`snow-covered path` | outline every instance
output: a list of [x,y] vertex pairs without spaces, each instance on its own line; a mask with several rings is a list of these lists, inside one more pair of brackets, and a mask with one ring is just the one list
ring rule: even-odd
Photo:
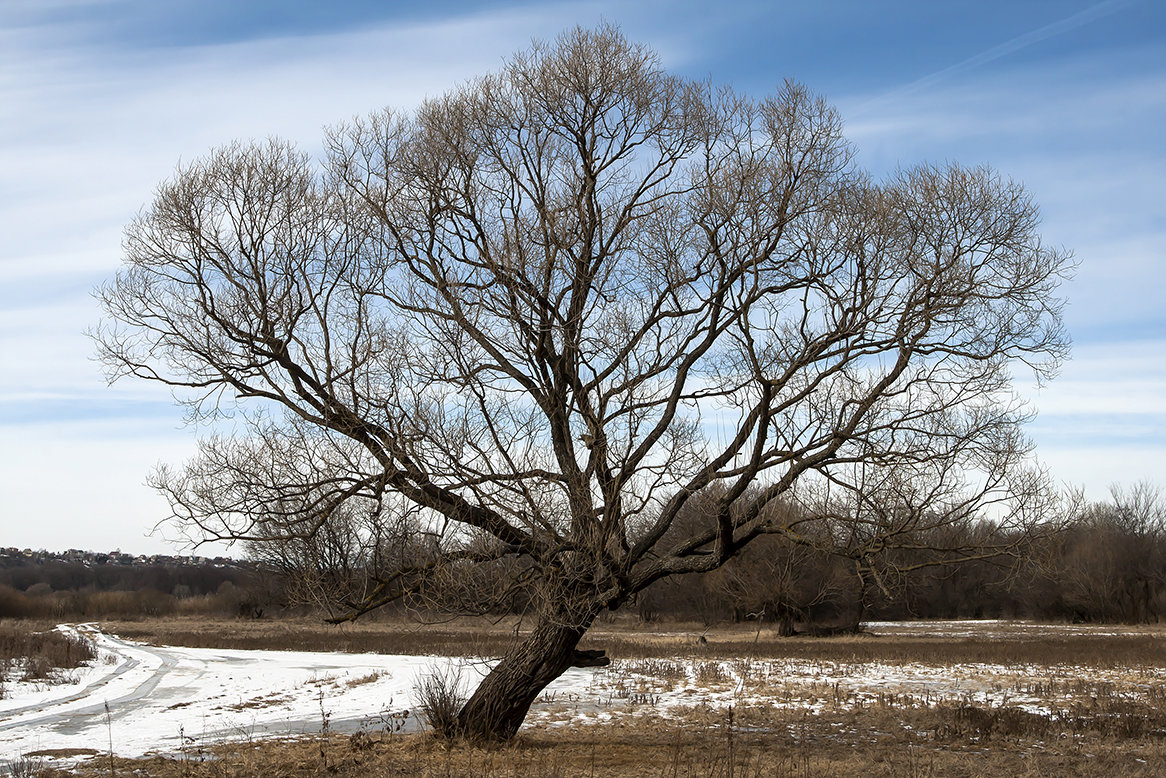
[[9,698],[0,700],[0,762],[33,752],[56,749],[106,751],[112,741],[115,754],[132,756],[206,741],[303,734],[327,729],[341,731],[359,728],[410,727],[415,716],[402,717],[412,704],[410,692],[418,676],[456,660],[440,657],[152,647],[131,643],[84,625],[72,628],[96,641],[99,656],[93,667],[77,671],[77,684],[46,685],[9,684]]

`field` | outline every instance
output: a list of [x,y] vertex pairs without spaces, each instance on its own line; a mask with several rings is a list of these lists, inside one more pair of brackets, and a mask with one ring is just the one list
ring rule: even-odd
[[[137,665],[117,682],[146,685],[133,673],[150,671],[151,695],[126,694],[125,711],[96,715],[83,751],[48,735],[54,724],[42,724],[42,747],[0,722],[0,749],[14,748],[13,774],[208,776],[295,775],[671,776],[834,775],[1096,775],[1120,771],[1123,777],[1166,774],[1166,628],[1045,625],[1017,622],[870,623],[862,636],[785,638],[756,627],[701,628],[691,625],[600,624],[588,638],[615,658],[611,668],[572,670],[542,695],[515,743],[495,748],[443,744],[418,729],[410,691],[421,671],[462,666],[467,687],[488,662],[458,662],[449,656],[494,656],[512,639],[516,625],[481,621],[422,626],[385,620],[331,628],[312,621],[166,620],[103,623],[103,630],[143,645],[98,638],[101,652],[131,656]],[[229,714],[246,725],[217,729],[206,724]],[[149,747],[148,727],[135,717],[145,714],[161,736]],[[93,739],[98,732],[112,743],[113,758]],[[253,669],[220,676],[231,663]]]

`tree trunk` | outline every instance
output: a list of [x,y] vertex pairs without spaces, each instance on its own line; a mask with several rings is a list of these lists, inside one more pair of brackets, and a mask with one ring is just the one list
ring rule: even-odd
[[851,623],[847,625],[847,631],[858,635],[862,630],[862,621],[865,615],[871,587],[871,581],[860,565],[856,565],[856,573],[859,584],[859,588],[856,612]]
[[539,693],[570,667],[605,666],[611,661],[600,651],[580,651],[575,648],[594,618],[594,613],[567,619],[562,618],[562,614],[542,619],[531,634],[504,657],[483,680],[458,714],[453,734],[473,740],[508,740],[513,738]]

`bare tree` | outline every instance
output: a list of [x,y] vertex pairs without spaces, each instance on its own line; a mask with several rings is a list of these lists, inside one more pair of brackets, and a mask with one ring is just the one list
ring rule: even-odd
[[810,614],[816,606],[832,603],[841,597],[846,581],[838,573],[836,561],[830,554],[813,545],[779,536],[771,536],[754,542],[733,560],[710,575],[713,589],[725,596],[732,605],[737,617],[757,619],[758,630],[765,621],[775,623],[780,636],[795,635],[795,622],[801,621],[810,626]]
[[[455,567],[508,563],[530,592],[534,627],[493,669],[462,708],[453,730],[470,737],[509,738],[540,691],[569,667],[607,661],[576,646],[594,618],[668,575],[715,570],[759,535],[793,532],[766,509],[808,479],[829,479],[858,465],[946,469],[948,484],[983,476],[997,488],[972,490],[974,503],[1003,490],[1027,448],[1017,431],[1027,412],[1010,394],[1010,373],[1018,361],[1047,377],[1067,348],[1054,292],[1067,266],[1067,254],[1041,244],[1036,208],[1021,186],[983,168],[919,166],[876,182],[855,167],[835,110],[796,84],[760,101],[667,74],[652,51],[606,28],[574,31],[515,56],[499,73],[484,76],[405,114],[388,110],[329,132],[321,165],[284,143],[234,144],[181,169],[126,232],[126,266],[98,293],[108,316],[95,335],[112,378],[130,375],[171,385],[196,420],[233,416],[234,434],[210,437],[193,463],[156,476],[179,520],[205,538],[259,539],[273,535],[311,536],[347,502],[410,504]],[[370,611],[420,584],[427,564],[386,577],[353,611]],[[694,495],[715,494],[709,520],[678,539],[668,530]]]
[[346,614],[345,603],[364,601],[384,577],[399,571],[419,566],[435,558],[438,550],[425,542],[425,533],[405,515],[392,520],[381,507],[354,500],[337,506],[313,533],[290,532],[276,522],[261,523],[256,526],[256,539],[244,543],[248,557],[258,563],[260,572],[281,588],[286,604],[321,606],[335,619]]
[[1014,428],[1004,439],[988,444],[982,439],[974,444],[976,463],[970,467],[957,451],[942,451],[946,445],[962,450],[973,438],[934,436],[929,451],[923,441],[918,456],[889,463],[874,461],[840,463],[815,476],[806,477],[795,494],[800,513],[817,530],[817,546],[851,562],[858,585],[858,606],[851,627],[857,632],[866,606],[876,594],[889,599],[910,574],[929,568],[950,567],[977,560],[1019,559],[1039,536],[1056,532],[1063,517],[1064,503],[1042,469],[1017,463],[1017,452],[1023,448]]
[[1166,614],[1166,502],[1161,489],[1148,482],[1140,482],[1130,487],[1113,485],[1109,502],[1080,506],[1078,513],[1050,551],[1052,557],[1044,563],[1048,574],[1059,583],[1066,602],[1076,617],[1092,620],[1135,622],[1161,621]]

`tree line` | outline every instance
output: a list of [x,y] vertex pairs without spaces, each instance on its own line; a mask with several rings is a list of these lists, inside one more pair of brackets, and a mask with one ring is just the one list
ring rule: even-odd
[[[755,622],[786,634],[831,632],[857,628],[862,620],[1024,618],[1056,621],[1146,623],[1166,621],[1166,500],[1157,486],[1144,482],[1128,488],[1115,487],[1109,500],[1075,506],[1066,518],[1026,534],[1002,538],[989,527],[973,523],[946,527],[944,540],[916,536],[863,562],[826,543],[795,543],[782,536],[766,537],[709,575],[682,575],[656,582],[622,610],[624,615],[646,622],[679,620],[703,623]],[[317,536],[295,542],[253,544],[247,565],[94,565],[76,561],[5,559],[0,567],[0,617],[79,618],[145,617],[178,613],[257,617],[314,610],[325,615],[340,612],[343,600],[376,585],[390,567],[434,555],[423,548],[404,549],[403,536],[383,538],[375,550],[352,523],[334,522]],[[395,607],[424,609],[429,617],[456,611],[520,616],[530,600],[510,584],[514,570],[453,569],[430,579],[426,588]],[[957,557],[943,547],[972,551]]]
[[0,559],[0,618],[40,618],[70,620],[109,618],[131,618],[187,613],[233,615],[253,615],[284,599],[278,592],[265,590],[266,579],[249,565],[197,564],[94,564],[90,561],[53,558],[27,558],[7,556]]
[[[950,619],[1023,618],[1060,621],[1144,623],[1166,620],[1166,504],[1157,488],[1145,483],[1127,489],[1115,488],[1109,500],[1075,507],[1067,518],[1009,538],[1005,549],[998,542],[976,549],[984,535],[995,535],[990,526],[971,524],[946,528],[942,544],[926,537],[904,537],[899,548],[887,548],[866,567],[841,550],[794,543],[784,538],[767,538],[708,576],[686,576],[659,583],[641,596],[636,606],[641,619],[684,618],[711,624],[726,620],[767,620],[788,634],[855,627],[861,619]],[[958,557],[937,549],[953,542],[972,553]]]
[[[642,621],[765,622],[785,634],[858,630],[861,620],[1024,618],[1059,621],[1147,623],[1166,619],[1166,501],[1157,487],[1142,482],[1130,488],[1114,487],[1109,500],[1091,503],[1071,499],[1063,513],[1021,530],[972,519],[957,522],[939,517],[891,536],[881,536],[875,548],[854,544],[855,529],[834,516],[800,514],[806,507],[786,506],[787,520],[801,528],[796,540],[784,534],[764,537],[711,573],[679,575],[653,583],[620,611]],[[412,590],[389,611],[416,610],[428,615],[467,613],[506,615],[526,614],[536,593],[521,585],[522,571],[500,562],[491,567],[443,561],[439,551],[420,542],[412,531],[375,535],[363,530],[359,517],[347,514],[310,538],[257,542],[250,548],[287,603],[312,604],[332,614],[345,612],[346,605],[411,567],[427,567],[428,575],[412,582]],[[690,514],[685,521],[700,524],[701,516]],[[368,519],[366,526],[382,526],[377,519]],[[676,531],[690,531],[683,521]]]

